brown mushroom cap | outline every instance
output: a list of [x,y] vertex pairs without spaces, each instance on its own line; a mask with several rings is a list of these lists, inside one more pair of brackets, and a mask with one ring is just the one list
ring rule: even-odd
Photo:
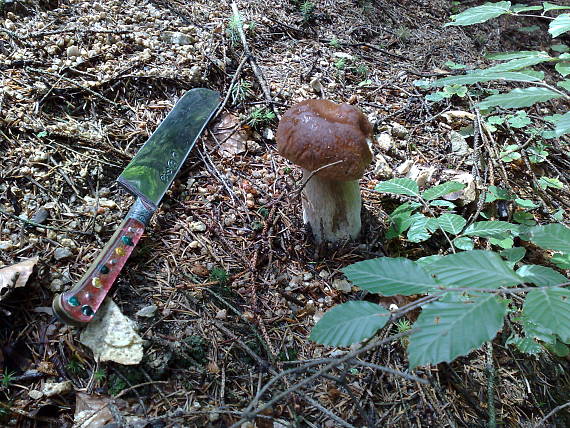
[[332,163],[342,160],[343,162],[323,169],[316,175],[330,180],[349,181],[360,179],[373,158],[367,140],[371,138],[372,126],[364,114],[357,108],[348,104],[337,104],[331,101],[322,99],[310,99],[298,103],[285,112],[281,119],[277,129],[276,138],[278,150],[281,155],[297,165],[311,171]]

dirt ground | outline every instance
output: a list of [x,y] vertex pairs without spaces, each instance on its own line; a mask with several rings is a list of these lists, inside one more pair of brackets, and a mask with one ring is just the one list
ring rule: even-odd
[[[486,351],[477,351],[454,362],[415,370],[414,375],[430,381],[427,385],[378,369],[378,365],[408,374],[404,339],[390,339],[397,329],[389,326],[380,336],[387,341],[355,359],[340,361],[346,350],[317,346],[306,339],[317,318],[337,303],[365,297],[357,291],[343,292],[340,268],[365,258],[403,255],[413,258],[437,252],[438,241],[421,244],[383,242],[387,214],[395,202],[373,191],[376,182],[390,177],[405,160],[436,168],[431,182],[436,183],[449,171],[466,169],[460,159],[450,157],[449,127],[438,118],[443,110],[470,110],[466,102],[456,99],[437,104],[428,103],[414,81],[452,73],[443,63],[449,61],[481,67],[483,53],[506,48],[535,49],[538,40],[526,40],[511,29],[509,20],[472,28],[442,28],[452,11],[452,2],[441,0],[315,0],[313,11],[292,0],[238,2],[252,61],[243,54],[244,48],[231,21],[231,3],[217,0],[84,1],[80,0],[0,1],[0,268],[37,255],[39,262],[26,287],[14,290],[0,302],[0,402],[3,426],[72,426],[79,407],[91,402],[103,414],[100,426],[166,427],[276,427],[424,427],[487,426],[489,389],[494,390],[497,424],[529,428],[569,398],[568,362],[545,353],[538,357],[525,356],[505,345],[506,333],[495,339],[492,365]],[[116,177],[185,91],[202,85],[229,96],[223,109],[196,145],[111,294],[124,314],[136,321],[145,356],[136,367],[96,361],[79,339],[78,330],[54,320],[50,307],[53,296],[77,282],[117,227],[134,200],[115,184]],[[277,154],[274,138],[277,122],[269,112],[279,115],[299,100],[318,97],[355,102],[375,126],[376,135],[390,131],[397,141],[385,154],[389,172],[373,163],[362,180],[365,225],[360,241],[340,248],[316,249],[302,223],[299,195],[301,172]],[[50,383],[71,380],[72,389],[52,396],[31,394]],[[549,426],[569,426],[569,415],[563,410],[548,420]],[[565,168],[569,160],[561,154],[551,167]],[[137,314],[143,307],[152,312],[149,318]],[[246,419],[266,402],[270,407]],[[324,371],[324,367],[336,358],[339,364]],[[566,200],[551,202],[567,209]],[[257,393],[271,381],[264,395]]]

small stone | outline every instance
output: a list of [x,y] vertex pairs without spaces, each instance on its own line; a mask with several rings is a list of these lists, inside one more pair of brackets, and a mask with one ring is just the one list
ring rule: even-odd
[[65,394],[73,390],[73,385],[71,381],[65,381],[58,383],[46,382],[43,386],[41,392],[47,397],[52,397],[52,396]]
[[218,319],[223,320],[227,318],[227,311],[226,309],[222,309],[216,313],[215,318]]
[[396,122],[393,122],[392,125],[391,131],[391,135],[396,138],[403,139],[407,136],[409,132],[407,128],[406,128],[402,125]]
[[404,162],[396,168],[396,172],[401,175],[406,174],[410,171],[411,167],[414,165],[414,161],[412,160],[407,160]]
[[33,400],[37,400],[42,398],[44,394],[41,391],[37,390],[29,390],[28,393],[29,397],[33,399]]
[[209,413],[208,418],[210,422],[215,422],[220,419],[220,414],[218,411],[214,410],[213,410]]
[[191,37],[187,35],[180,32],[165,31],[161,34],[160,38],[164,41],[170,43],[180,45],[190,45],[193,41]]
[[307,272],[303,274],[303,281],[309,281],[313,278],[313,274],[309,272]]
[[196,232],[204,232],[207,230],[207,226],[201,221],[194,221],[196,222],[191,222],[189,225],[190,230]]
[[376,137],[376,142],[379,148],[384,152],[388,152],[394,148],[395,146],[394,140],[390,134],[385,132],[378,135],[377,139]]
[[54,254],[54,258],[59,261],[60,260],[64,259],[71,256],[73,254],[69,248],[63,247],[59,247],[55,249]]
[[74,58],[80,56],[81,53],[79,48],[77,46],[73,45],[71,46],[69,46],[66,51],[67,57],[72,58]]
[[190,242],[189,247],[193,249],[196,249],[201,247],[201,245],[199,241],[198,241],[195,240]]
[[251,322],[252,321],[255,319],[255,315],[251,312],[249,311],[247,311],[243,313],[242,316],[244,319]]
[[50,286],[50,290],[54,292],[54,293],[58,293],[62,291],[63,291],[63,281],[60,279],[55,279],[51,281]]
[[373,173],[376,178],[381,179],[391,178],[393,174],[393,170],[388,164],[385,158],[380,154],[375,156],[376,161]]
[[137,316],[146,318],[150,318],[154,316],[157,310],[157,306],[155,305],[150,305],[142,308],[138,311],[136,313]]
[[330,275],[328,271],[324,270],[323,270],[319,272],[319,277],[323,279],[327,279]]
[[344,279],[335,279],[332,284],[333,288],[343,292],[350,292],[352,287],[350,282],[348,280]]
[[451,149],[453,154],[459,156],[464,156],[469,154],[470,150],[468,144],[466,140],[462,135],[455,131],[451,131],[450,133]]
[[75,248],[76,246],[75,242],[72,240],[68,238],[64,238],[59,241],[59,243],[63,246],[69,248]]
[[[262,133],[263,138],[264,138],[271,141],[275,139],[274,132],[269,128],[265,128]],[[251,150],[249,143],[248,141],[248,150],[252,151]]]
[[14,246],[13,242],[9,240],[4,240],[6,241],[0,241],[0,250],[9,250],[13,248]]
[[322,94],[323,92],[323,88],[320,77],[318,76],[316,76],[310,81],[310,85],[314,92],[318,95]]
[[396,311],[400,308],[395,304],[393,303],[389,305],[389,311],[392,312]]

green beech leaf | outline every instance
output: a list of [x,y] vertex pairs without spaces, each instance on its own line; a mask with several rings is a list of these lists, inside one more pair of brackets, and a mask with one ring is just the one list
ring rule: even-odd
[[420,196],[418,184],[413,180],[406,178],[395,178],[390,180],[378,183],[376,186],[375,190],[381,192],[399,194],[397,195],[415,196]]
[[508,265],[497,253],[491,251],[477,250],[473,250],[444,256],[440,259],[435,261],[424,267],[435,279],[439,283],[449,287],[495,288],[512,286],[524,282]]
[[438,286],[437,282],[421,267],[409,259],[401,258],[392,258],[384,257],[358,262],[341,269],[348,279],[356,286],[372,293],[378,293],[386,296],[397,295],[410,295],[424,293],[433,288]]
[[554,344],[544,344],[544,347],[549,351],[553,353],[557,356],[562,358],[567,357],[570,353],[570,348],[565,344],[564,343],[557,340]]
[[474,248],[474,244],[472,240],[470,238],[466,237],[456,237],[452,242],[455,247],[461,250],[471,250]]
[[439,227],[446,232],[456,235],[460,233],[463,228],[466,224],[466,220],[461,216],[454,214],[449,213],[445,213],[440,216],[437,220]]
[[477,105],[481,109],[485,109],[496,106],[499,106],[503,108],[514,108],[529,107],[536,103],[548,101],[552,99],[564,97],[562,95],[547,88],[537,87],[531,87],[527,88],[518,88],[513,90],[508,93],[489,96]]
[[488,187],[488,192],[485,199],[485,202],[492,202],[496,200],[511,200],[514,195],[507,189],[502,188],[497,186],[492,185]]
[[523,308],[523,314],[536,323],[543,327],[550,329],[553,333],[558,335],[564,343],[570,341],[570,290],[558,287],[543,288],[530,291],[527,296]]
[[565,79],[567,80],[560,81],[556,83],[557,85],[558,86],[568,91],[570,91],[570,79]]
[[518,5],[514,5],[510,8],[514,13],[518,13],[530,11],[535,11],[542,10],[542,6],[534,6]]
[[512,248],[501,250],[500,255],[510,262],[515,263],[523,259],[526,253],[526,249],[523,247],[514,247],[516,248]]
[[556,178],[552,178],[543,176],[539,178],[538,182],[540,186],[542,189],[551,188],[558,189],[562,189],[564,186],[562,182]]
[[570,133],[570,112],[568,112],[562,116],[556,123],[556,128],[555,132],[557,136],[561,136]]
[[453,22],[447,23],[443,26],[466,26],[484,22],[490,19],[495,18],[504,14],[508,13],[512,2],[506,1],[500,1],[502,2],[491,3],[487,3],[481,6],[473,7],[451,17]]
[[499,302],[495,296],[487,295],[478,298],[474,298],[467,302],[436,302],[425,305],[413,328],[418,330],[411,334],[408,349],[410,368],[428,364],[435,364],[441,362],[450,362],[459,356],[466,355],[473,350],[478,348],[485,342],[493,339],[503,324],[506,311],[506,305]]
[[456,192],[464,189],[465,185],[462,183],[454,181],[449,181],[436,186],[430,188],[426,190],[422,193],[422,198],[427,201],[430,201],[453,192]]
[[533,283],[538,286],[554,286],[570,282],[568,278],[553,269],[539,265],[523,265],[515,272],[527,282]]
[[553,60],[553,58],[547,54],[542,55],[525,57],[514,59],[495,65],[484,70],[488,73],[509,72],[519,70],[535,65],[545,62]]
[[541,345],[534,340],[530,338],[526,337],[521,337],[516,334],[511,334],[511,335],[504,344],[509,345],[514,345],[520,352],[531,355],[535,355],[541,353],[542,349]]
[[542,248],[558,251],[565,253],[570,253],[570,229],[561,224],[549,224],[541,226],[537,226],[530,229],[529,233],[530,237],[530,241]]
[[489,240],[492,245],[496,245],[499,246],[504,249],[509,249],[513,247],[514,243],[514,241],[512,237],[506,237],[508,238],[501,239],[493,238],[489,238]]
[[431,87],[442,87],[455,84],[460,85],[468,85],[496,80],[526,82],[531,82],[542,81],[544,77],[543,73],[536,75],[523,72],[488,72],[485,70],[479,70],[477,71],[463,75],[453,76],[442,78],[435,81],[431,84]]
[[515,51],[511,52],[500,52],[492,53],[484,55],[485,58],[492,60],[509,60],[522,58],[535,57],[543,56],[548,55],[546,51]]
[[570,255],[568,254],[556,253],[550,258],[550,261],[555,264],[558,268],[563,269],[570,269]]
[[408,231],[407,237],[410,242],[422,242],[429,238],[431,235],[428,231],[428,224],[431,220],[424,215],[419,213],[413,215],[410,219],[411,223],[410,227]]
[[570,74],[570,62],[565,62],[567,61],[563,62],[560,62],[555,65],[555,69],[564,77],[565,77]]
[[312,330],[309,339],[321,344],[333,346],[348,346],[372,337],[376,332],[386,324],[390,316],[390,312],[377,304],[363,301],[352,301],[337,306],[326,312]]
[[554,4],[547,2],[543,2],[544,11],[546,12],[552,10],[570,9],[570,6],[563,6]]
[[519,198],[515,198],[515,203],[522,208],[529,209],[539,208],[538,207],[537,203],[536,205],[532,200],[523,199]]
[[517,235],[519,230],[517,225],[508,222],[500,221],[482,221],[480,222],[476,222],[470,225],[463,233],[464,235],[471,236],[476,236],[486,238],[504,239],[512,234]]
[[551,21],[549,26],[549,30],[548,30],[552,37],[556,37],[566,32],[570,31],[570,14],[561,14],[552,21]]

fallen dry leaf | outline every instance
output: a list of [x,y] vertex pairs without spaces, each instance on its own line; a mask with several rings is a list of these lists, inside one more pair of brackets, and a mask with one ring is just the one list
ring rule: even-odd
[[230,157],[245,152],[246,150],[247,133],[243,129],[235,130],[235,126],[239,126],[239,119],[234,115],[229,113],[222,116],[219,122],[213,125],[213,133],[216,139],[216,144],[220,144],[218,148],[219,154],[225,157]]
[[11,289],[25,286],[33,270],[39,259],[38,257],[34,257],[13,265],[0,269],[0,300]]
[[74,417],[74,428],[99,428],[115,422],[114,418],[109,406],[111,400],[110,397],[91,395],[84,393],[76,393],[76,405]]

